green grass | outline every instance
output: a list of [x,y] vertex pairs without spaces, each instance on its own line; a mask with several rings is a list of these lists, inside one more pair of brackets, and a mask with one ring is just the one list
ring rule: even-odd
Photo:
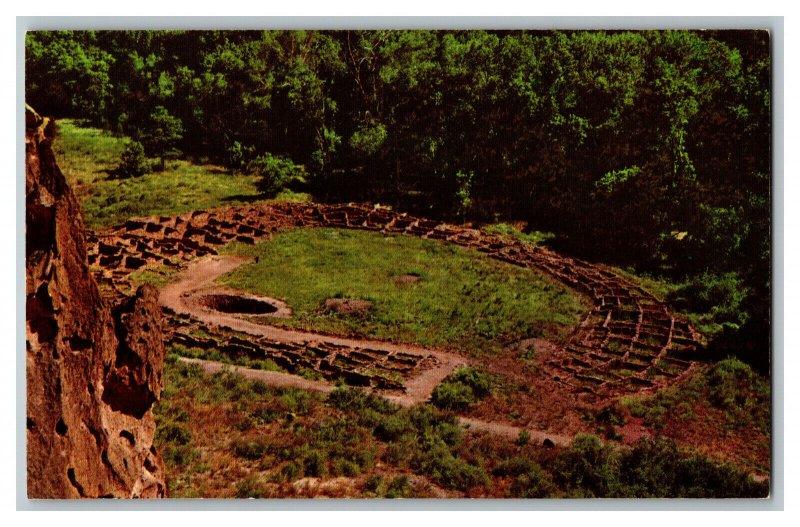
[[[589,306],[584,299],[557,282],[532,270],[516,267],[459,247],[435,241],[401,236],[392,237],[369,232],[332,229],[300,229],[283,233],[271,240],[252,246],[237,244],[226,247],[225,252],[259,257],[258,263],[248,264],[221,278],[220,282],[232,287],[282,299],[295,311],[292,319],[272,322],[329,332],[417,343],[430,346],[449,346],[471,353],[491,351],[513,340],[530,337],[561,338],[577,324],[581,315]],[[322,307],[326,298],[363,298],[373,303],[369,311],[354,315],[325,312]],[[418,284],[396,284],[395,277],[412,273],[420,277]]]
[[631,412],[634,416],[643,418],[645,425],[657,429],[663,428],[667,419],[671,416],[684,420],[697,420],[692,408],[699,401],[706,401],[713,407],[721,411],[723,422],[719,424],[729,431],[751,428],[762,434],[770,435],[770,389],[768,381],[746,364],[734,358],[730,358],[711,364],[703,365],[689,376],[684,382],[670,386],[650,395],[624,397],[621,401]]
[[155,287],[160,288],[173,280],[177,271],[173,268],[168,267],[164,265],[146,268],[135,271],[129,275],[132,284],[136,287],[145,284],[149,284]]
[[[58,132],[54,144],[54,150],[60,167],[82,205],[87,225],[95,229],[111,226],[132,217],[155,215],[172,215],[193,210],[229,206],[252,201],[260,197],[255,185],[257,177],[253,175],[234,174],[219,166],[198,164],[183,160],[169,162],[165,171],[128,179],[111,179],[109,172],[117,167],[126,139],[96,128],[84,127],[80,121],[64,119],[57,122]],[[279,199],[308,200],[307,194],[285,193]]]
[[232,365],[241,366],[247,368],[268,371],[283,372],[287,371],[280,367],[272,360],[268,358],[262,359],[256,359],[243,356],[233,359],[228,354],[220,352],[215,349],[206,350],[198,348],[190,348],[177,344],[171,344],[169,350],[170,355],[195,359],[214,361]]
[[554,233],[538,231],[524,232],[516,226],[510,223],[501,222],[486,226],[482,229],[489,233],[516,238],[521,241],[536,245],[542,245],[555,237]]

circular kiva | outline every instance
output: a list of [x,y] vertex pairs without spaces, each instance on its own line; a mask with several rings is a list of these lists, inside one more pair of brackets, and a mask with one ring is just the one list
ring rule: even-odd
[[[105,231],[88,235],[89,263],[100,268],[98,279],[121,296],[130,290],[129,273],[147,266],[164,265],[180,270],[197,257],[216,254],[216,249],[232,241],[251,244],[281,230],[302,227],[329,227],[361,229],[442,240],[485,253],[491,257],[516,265],[540,270],[589,297],[594,305],[563,346],[557,346],[543,364],[553,378],[577,392],[606,396],[657,388],[683,375],[691,368],[701,342],[700,336],[689,323],[672,315],[666,306],[650,293],[601,266],[565,256],[518,240],[464,227],[418,218],[384,208],[350,204],[338,205],[287,203],[271,203],[208,211],[194,211],[176,216],[133,219]],[[175,326],[189,324],[174,317]],[[378,384],[393,384],[385,379]],[[177,328],[173,335],[183,335]]]

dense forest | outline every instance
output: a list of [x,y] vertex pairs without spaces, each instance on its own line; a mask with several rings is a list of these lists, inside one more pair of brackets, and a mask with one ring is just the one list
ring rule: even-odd
[[585,258],[628,266],[684,284],[670,299],[679,309],[712,311],[721,326],[708,348],[713,356],[736,355],[766,370],[769,359],[770,303],[771,74],[769,34],[761,31],[586,31],[578,32],[478,31],[97,31],[93,32],[31,32],[26,37],[26,101],[40,112],[58,117],[78,117],[133,139],[120,164],[134,174],[141,158],[155,158],[154,170],[178,156],[222,164],[232,171],[259,172],[265,196],[289,185],[310,192],[319,200],[380,202],[413,212],[460,221],[524,221],[533,229],[554,231],[559,248]]

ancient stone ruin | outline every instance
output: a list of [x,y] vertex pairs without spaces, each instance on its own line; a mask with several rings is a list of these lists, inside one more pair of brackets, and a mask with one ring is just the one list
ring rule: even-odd
[[164,467],[153,446],[155,424],[151,406],[160,397],[165,352],[157,293],[152,287],[142,287],[130,297],[118,297],[113,304],[102,297],[88,266],[83,223],[78,204],[56,163],[51,147],[52,126],[28,107],[26,114],[26,302],[27,490],[29,498],[165,497]]
[[[99,267],[98,278],[114,295],[130,294],[130,273],[147,267],[160,266],[181,270],[198,257],[216,254],[218,248],[231,241],[252,244],[286,228],[327,227],[360,229],[446,241],[478,251],[511,264],[540,270],[587,296],[594,305],[567,343],[549,356],[544,364],[552,376],[567,389],[589,398],[610,396],[657,388],[685,374],[691,367],[701,342],[700,336],[689,323],[673,315],[664,303],[643,289],[602,266],[561,255],[516,239],[416,217],[383,208],[352,204],[338,205],[287,203],[264,203],[249,206],[209,211],[194,211],[171,217],[155,217],[134,219],[89,237],[89,262]],[[303,366],[315,369],[327,378],[350,378],[354,384],[388,387],[403,390],[403,385],[390,379],[413,377],[425,364],[417,362],[398,372],[392,362],[358,349],[323,350],[315,343],[290,348],[285,344],[240,335],[232,348],[231,339],[216,328],[203,327],[203,333],[213,332],[216,336],[200,338],[191,335],[196,323],[168,312],[169,339],[179,344],[210,349],[230,349],[232,355],[256,358],[272,358],[291,371]]]

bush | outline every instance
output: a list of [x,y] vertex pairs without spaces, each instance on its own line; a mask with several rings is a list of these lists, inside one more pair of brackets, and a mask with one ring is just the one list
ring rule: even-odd
[[310,477],[325,477],[327,474],[327,456],[325,451],[319,450],[312,450],[306,457],[303,464],[304,474]]
[[729,498],[766,497],[770,491],[768,482],[759,483],[744,471],[732,465],[715,461],[699,456],[688,456],[679,450],[676,444],[669,440],[644,438],[631,448],[625,448],[615,451],[604,445],[596,436],[578,435],[570,449],[559,457],[554,465],[555,480],[573,495],[591,497],[684,498]]
[[491,391],[491,379],[487,373],[471,367],[467,367],[456,370],[434,389],[431,398],[432,403],[439,408],[454,410],[463,409],[488,396]]
[[178,445],[187,445],[191,440],[191,432],[183,426],[179,424],[170,422],[163,424],[156,429],[156,440],[163,443],[170,443]]
[[432,451],[419,468],[434,481],[443,487],[466,491],[474,487],[488,484],[489,478],[481,467],[469,464],[463,459],[455,457],[444,449],[440,451]]
[[768,431],[770,422],[770,387],[767,381],[761,377],[748,365],[736,359],[730,358],[714,364],[707,376],[706,383],[709,389],[709,399],[713,405],[735,415],[738,422],[743,423],[753,423],[763,430]]
[[238,498],[259,498],[263,496],[264,492],[264,487],[262,482],[255,476],[251,476],[237,483],[235,496]]
[[550,496],[555,492],[555,488],[548,474],[536,463],[526,458],[517,456],[504,461],[493,471],[494,475],[502,477],[508,477],[512,479],[512,483],[511,492],[514,497],[525,498],[542,498]]
[[172,116],[164,106],[156,106],[152,111],[143,127],[139,131],[139,136],[146,152],[149,156],[159,158],[158,169],[163,170],[167,159],[175,159],[182,154],[177,146],[183,137],[184,130],[182,121],[178,117]]
[[255,148],[251,146],[246,146],[238,141],[234,141],[226,150],[226,166],[234,170],[241,170],[247,167],[248,159],[251,159],[254,153]]
[[408,496],[410,489],[409,480],[407,476],[397,476],[390,482],[387,488],[385,496],[387,498],[403,498]]
[[274,196],[281,190],[291,183],[297,181],[304,181],[305,171],[304,166],[294,164],[290,159],[267,153],[252,160],[248,165],[247,170],[260,176],[257,186],[258,190],[270,197]]
[[170,467],[188,466],[199,458],[201,456],[199,451],[187,445],[182,445],[178,446],[169,446],[161,451],[166,464]]
[[279,474],[279,478],[283,481],[291,482],[303,476],[303,467],[299,463],[295,462],[290,462],[281,467]]
[[374,430],[375,437],[386,442],[396,441],[405,434],[410,431],[412,426],[405,414],[385,417],[382,421],[378,423]]
[[113,171],[117,177],[124,178],[139,177],[150,171],[150,164],[145,155],[145,150],[141,143],[133,141],[127,144],[120,157],[120,163],[117,168]]
[[570,449],[559,458],[555,464],[557,480],[564,487],[577,491],[579,495],[587,497],[611,497],[616,487],[617,469],[614,465],[613,451],[604,445],[598,437],[588,434],[578,434],[573,441]]
[[231,449],[234,455],[241,458],[249,460],[257,460],[262,458],[268,451],[268,446],[265,442],[258,440],[237,439],[232,444]]
[[702,315],[695,317],[701,330],[711,336],[721,331],[726,326],[737,329],[747,322],[748,315],[742,304],[747,296],[748,290],[736,273],[715,274],[711,273],[705,273],[694,277],[688,282],[678,287],[668,295],[667,301],[677,309]]

